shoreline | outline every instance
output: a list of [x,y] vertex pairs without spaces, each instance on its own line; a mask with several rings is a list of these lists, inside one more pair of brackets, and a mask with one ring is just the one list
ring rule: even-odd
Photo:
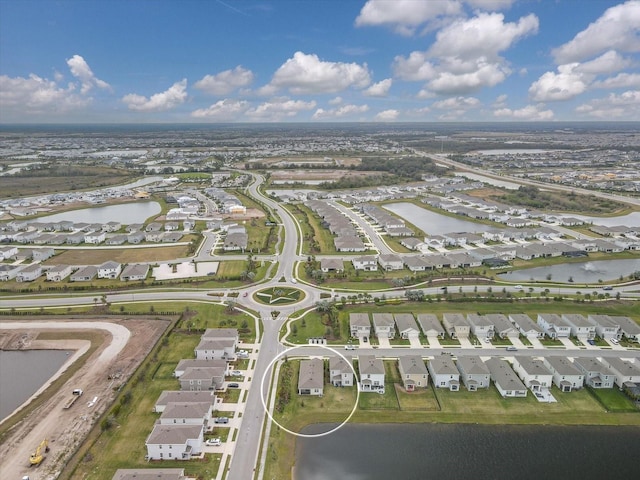
[[69,339],[67,340],[35,340],[30,344],[28,348],[12,349],[0,348],[0,350],[7,351],[57,350],[70,350],[74,353],[70,355],[56,372],[46,381],[36,391],[5,417],[0,420],[0,428],[6,422],[10,421],[13,417],[24,409],[35,399],[44,392],[74,364],[79,359],[88,351],[92,343],[88,340],[79,340]]

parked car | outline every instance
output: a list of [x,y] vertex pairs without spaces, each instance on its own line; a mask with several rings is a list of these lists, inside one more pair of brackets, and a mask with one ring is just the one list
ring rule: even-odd
[[345,345],[345,349],[348,350],[354,350],[356,349],[354,345],[350,344],[346,344],[348,345]]
[[490,339],[489,338],[485,338],[484,341],[484,343],[488,343],[487,344],[491,343]]
[[229,388],[238,388],[240,387],[238,383],[230,383],[226,386]]
[[523,290],[523,286],[521,285],[517,285],[513,288],[516,290]]
[[606,291],[610,291],[614,289],[613,288],[612,286],[604,286],[602,289]]
[[227,417],[217,417],[214,419],[214,423],[219,424],[228,424],[229,422],[229,418]]
[[615,345],[618,345],[620,341],[615,338],[611,338],[610,342]]
[[514,346],[510,346],[506,348],[506,351],[517,351],[517,348]]
[[240,370],[233,370],[229,372],[230,376],[242,376],[244,375],[242,371]]
[[221,439],[219,438],[210,438],[205,441],[205,445],[210,446],[221,446]]

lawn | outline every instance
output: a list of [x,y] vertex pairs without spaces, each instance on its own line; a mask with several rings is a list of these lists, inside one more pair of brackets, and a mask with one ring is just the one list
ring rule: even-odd
[[167,261],[188,256],[188,245],[180,245],[178,246],[165,246],[141,248],[99,249],[86,248],[88,249],[66,250],[47,261],[46,264],[85,265],[87,264],[94,265],[100,264],[110,260],[124,264],[133,263]]
[[609,389],[596,389],[588,388],[586,389],[601,406],[608,412],[637,412],[637,409],[628,397],[616,387]]

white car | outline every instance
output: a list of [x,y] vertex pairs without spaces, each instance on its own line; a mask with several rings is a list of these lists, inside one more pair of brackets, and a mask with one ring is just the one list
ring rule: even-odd
[[615,345],[618,345],[619,343],[619,341],[615,338],[611,338],[610,342]]
[[210,446],[221,446],[221,439],[219,438],[210,438],[205,441],[205,445]]
[[516,290],[523,290],[523,286],[521,285],[517,285],[513,288]]

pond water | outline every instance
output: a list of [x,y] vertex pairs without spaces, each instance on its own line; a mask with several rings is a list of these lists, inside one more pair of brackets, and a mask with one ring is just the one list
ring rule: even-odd
[[512,182],[504,181],[474,173],[468,172],[459,172],[454,175],[467,178],[476,181],[480,181],[487,184],[492,185],[510,190],[517,190],[522,185]]
[[69,357],[72,351],[62,350],[38,350],[8,351],[0,350],[0,421],[9,415],[30,397],[55,374]]
[[38,220],[45,222],[55,222],[66,221],[90,223],[106,223],[112,221],[117,221],[124,225],[128,225],[134,223],[143,223],[151,217],[158,215],[161,211],[161,205],[157,202],[150,202],[137,202],[82,209],[69,211],[44,217]]
[[580,215],[568,215],[570,216],[582,219],[594,223],[592,224],[607,226],[615,226],[624,225],[630,227],[640,227],[640,212],[633,212],[628,214],[614,217],[596,217]]
[[440,235],[455,232],[480,232],[494,230],[496,227],[451,217],[434,212],[420,207],[414,204],[405,202],[386,204],[382,207],[401,217],[419,228],[429,235]]
[[498,277],[504,280],[516,282],[521,281],[536,281],[547,280],[549,275],[551,275],[551,281],[568,282],[570,277],[576,283],[596,283],[600,280],[606,281],[617,280],[620,276],[627,277],[636,271],[640,271],[640,258],[638,259],[610,260],[587,261],[576,263],[566,263],[557,265],[531,268],[513,271],[498,275]]
[[[640,427],[560,426],[520,426],[441,424],[389,425],[347,425],[334,433],[320,438],[301,438],[297,439],[294,480],[404,480],[449,479],[463,480],[498,479],[539,480],[543,479],[590,480],[633,478],[637,475],[637,459],[640,442]],[[321,426],[310,426],[303,433],[310,433]]]

